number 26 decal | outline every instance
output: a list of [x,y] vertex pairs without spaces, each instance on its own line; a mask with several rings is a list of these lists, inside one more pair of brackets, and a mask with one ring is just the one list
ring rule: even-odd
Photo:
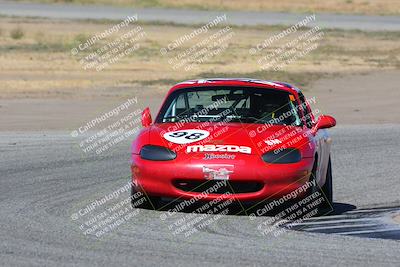
[[204,139],[208,137],[210,134],[208,131],[196,129],[184,129],[186,130],[182,130],[170,132],[165,133],[163,136],[165,139],[173,143],[180,144],[186,144],[196,142]]

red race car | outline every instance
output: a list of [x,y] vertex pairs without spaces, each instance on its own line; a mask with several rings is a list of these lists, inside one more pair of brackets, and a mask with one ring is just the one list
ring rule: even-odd
[[[331,116],[321,115],[316,120],[310,107],[316,99],[306,99],[299,89],[286,83],[243,78],[214,78],[203,80],[193,80],[180,83],[171,88],[153,123],[148,107],[142,112],[142,129],[132,144],[132,195],[144,193],[152,207],[157,207],[162,197],[187,200],[194,198],[209,201],[222,197],[236,201],[253,202],[276,199],[296,193],[296,198],[302,199],[314,191],[322,192],[326,199],[322,205],[327,207],[332,205],[332,181],[330,157],[330,147],[331,139],[325,129],[335,126],[336,122]],[[138,203],[143,207],[147,203]]]

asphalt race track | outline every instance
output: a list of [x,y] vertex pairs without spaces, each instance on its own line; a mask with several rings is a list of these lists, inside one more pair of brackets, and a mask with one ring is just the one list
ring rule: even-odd
[[[400,260],[400,221],[399,172],[400,146],[399,141],[400,125],[337,126],[331,132],[334,139],[332,158],[333,162],[335,213],[330,216],[307,220],[276,236],[272,235],[262,236],[256,227],[269,217],[257,217],[252,220],[247,216],[225,215],[192,236],[173,235],[169,226],[188,214],[180,212],[166,217],[167,212],[136,209],[134,217],[100,238],[83,234],[73,216],[82,207],[129,182],[129,142],[123,142],[112,150],[100,156],[83,154],[76,141],[67,133],[57,132],[37,133],[23,133],[1,132],[0,137],[0,217],[1,229],[0,262],[5,266],[38,265],[92,265],[140,266],[227,265],[266,266],[271,264],[314,266],[342,265],[361,266],[369,265],[390,266],[399,266]],[[129,192],[123,192],[120,197],[129,198]]]

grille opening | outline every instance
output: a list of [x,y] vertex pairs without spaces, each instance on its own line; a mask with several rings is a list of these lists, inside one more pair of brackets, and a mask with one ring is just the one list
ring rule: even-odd
[[[173,185],[177,188],[183,191],[190,192],[197,192],[199,193],[207,191],[211,194],[220,194],[229,193],[233,194],[244,193],[250,193],[259,191],[263,188],[263,184],[259,182],[249,181],[226,181],[226,183],[222,183],[221,184],[222,180],[194,180],[178,179],[173,182]],[[210,191],[211,187],[215,189],[214,191]]]

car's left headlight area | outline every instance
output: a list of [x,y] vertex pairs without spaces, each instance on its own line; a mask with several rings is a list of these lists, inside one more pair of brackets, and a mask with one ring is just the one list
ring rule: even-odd
[[287,148],[285,149],[281,149],[277,151],[277,150],[267,152],[264,154],[262,156],[263,161],[268,163],[275,164],[283,164],[296,163],[300,161],[301,161],[301,154],[299,150],[294,148]]
[[140,156],[142,159],[154,161],[167,161],[174,160],[177,156],[175,152],[165,147],[153,145],[146,145],[141,148],[140,152]]

